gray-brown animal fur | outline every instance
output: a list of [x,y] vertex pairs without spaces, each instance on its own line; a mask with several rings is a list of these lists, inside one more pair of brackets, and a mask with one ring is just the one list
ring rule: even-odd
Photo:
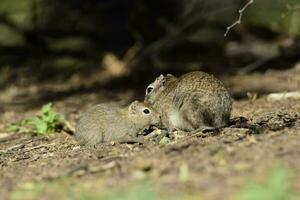
[[161,75],[152,83],[146,88],[145,102],[150,104],[161,114],[163,126],[167,128],[170,131],[175,130],[190,131],[212,127],[218,128],[228,125],[232,105],[232,101],[229,92],[224,86],[222,82],[213,76],[203,72],[195,71],[183,75],[178,78],[170,74],[166,76]]
[[121,107],[115,104],[99,104],[94,106],[89,109],[82,115],[77,124],[75,134],[75,138],[79,143],[91,146],[100,143],[112,141],[121,141],[124,139],[132,137],[136,137],[138,133],[147,128],[151,125],[158,125],[160,122],[160,117],[158,113],[150,106],[145,103],[141,103],[137,101],[133,101],[128,107]]

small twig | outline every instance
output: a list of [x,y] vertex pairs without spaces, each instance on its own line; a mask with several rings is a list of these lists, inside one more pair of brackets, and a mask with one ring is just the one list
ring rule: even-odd
[[55,146],[57,144],[55,143],[50,143],[48,144],[43,144],[36,146],[31,147],[29,148],[25,148],[23,152],[23,153],[26,152],[27,152],[38,149],[51,146]]
[[11,151],[15,151],[24,147],[27,143],[20,143],[22,144],[17,144],[8,148],[9,149],[2,151],[4,152],[5,151],[6,152]]
[[224,37],[226,37],[230,30],[235,26],[241,23],[241,22],[243,15],[244,11],[252,4],[254,3],[254,0],[250,0],[238,11],[239,15],[238,20],[236,21],[232,24],[226,28],[226,32],[224,33]]
[[26,145],[38,140],[42,138],[38,138],[34,139],[30,138],[31,139],[23,141],[20,143],[15,145],[8,148],[4,150],[0,150],[0,154],[4,154],[12,151],[16,151],[25,147]]

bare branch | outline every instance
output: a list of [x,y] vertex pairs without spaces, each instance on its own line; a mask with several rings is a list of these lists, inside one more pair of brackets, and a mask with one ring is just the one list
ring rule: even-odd
[[241,22],[243,15],[244,11],[252,4],[254,3],[254,0],[250,0],[238,11],[239,15],[238,20],[236,21],[232,24],[226,28],[226,32],[224,33],[224,37],[226,37],[230,30],[235,26],[241,23]]

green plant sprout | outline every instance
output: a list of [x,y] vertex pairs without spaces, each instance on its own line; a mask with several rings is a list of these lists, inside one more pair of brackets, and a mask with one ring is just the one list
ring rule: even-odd
[[63,121],[64,120],[62,116],[54,111],[53,111],[52,107],[52,103],[47,103],[49,104],[44,105],[41,110],[41,114],[31,118],[25,119],[17,123],[11,125],[9,129],[12,131],[31,133],[35,135],[46,135],[50,134],[55,133],[57,129],[59,126]]

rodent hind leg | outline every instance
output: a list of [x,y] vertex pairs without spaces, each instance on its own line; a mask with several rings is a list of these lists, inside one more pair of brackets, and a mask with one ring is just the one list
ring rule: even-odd
[[229,121],[230,115],[228,114],[221,114],[223,115],[217,114],[219,115],[215,115],[213,119],[213,125],[214,127],[223,128],[228,126],[229,124],[230,119]]
[[200,116],[198,112],[196,112],[192,109],[188,107],[189,108],[182,108],[180,111],[179,117],[180,119],[180,123],[178,127],[176,128],[182,131],[189,132],[199,128],[200,125],[203,125],[202,117]]
[[192,112],[191,111],[189,115],[187,111],[183,116],[183,118],[185,127],[186,128],[182,130],[190,133],[193,132],[209,132],[216,129],[211,123],[207,122],[206,118],[208,118],[202,113]]

